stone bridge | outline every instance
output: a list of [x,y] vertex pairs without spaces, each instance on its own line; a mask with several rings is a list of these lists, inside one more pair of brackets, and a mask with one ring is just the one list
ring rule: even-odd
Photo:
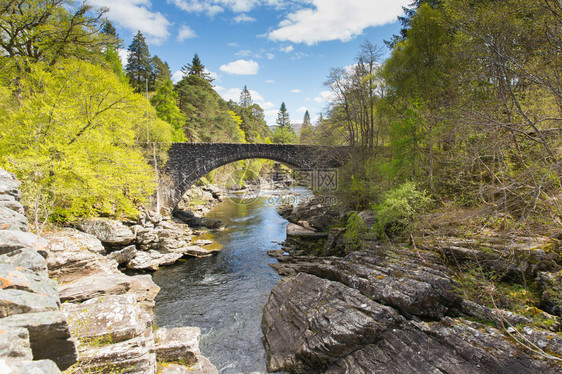
[[188,189],[199,179],[218,167],[240,160],[258,158],[274,160],[295,169],[313,170],[335,168],[341,166],[343,162],[349,155],[349,147],[336,147],[286,144],[246,144],[224,143],[173,143],[168,152],[168,159],[161,176],[159,194],[159,200],[162,208],[174,209]]

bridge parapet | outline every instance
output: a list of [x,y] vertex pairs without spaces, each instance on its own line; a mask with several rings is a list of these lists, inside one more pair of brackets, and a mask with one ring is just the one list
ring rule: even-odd
[[305,145],[279,144],[249,144],[227,143],[174,143],[168,151],[168,160],[165,166],[160,185],[160,195],[164,208],[174,209],[183,195],[196,181],[211,171],[221,166],[240,160],[256,158],[270,159],[284,164],[292,168],[313,170],[339,167],[349,156],[350,151],[349,147],[337,147]]

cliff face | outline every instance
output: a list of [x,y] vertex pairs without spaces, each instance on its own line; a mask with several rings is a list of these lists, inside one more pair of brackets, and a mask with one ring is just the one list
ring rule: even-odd
[[[283,277],[273,289],[264,311],[262,326],[267,352],[268,370],[295,373],[483,373],[562,373],[561,296],[559,282],[562,266],[562,257],[559,240],[544,238],[504,238],[493,236],[486,238],[470,239],[453,237],[420,239],[416,248],[364,240],[361,250],[339,257],[296,256],[303,253],[298,247],[289,249],[292,254],[278,256],[279,264],[272,265]],[[503,297],[494,286],[507,288],[509,293],[529,296],[527,290],[534,293],[534,306],[522,305]],[[493,278],[495,282],[479,283],[476,274]],[[517,288],[526,282],[528,288]]]
[[77,361],[77,351],[75,343],[71,336],[66,317],[60,309],[60,301],[56,281],[49,279],[46,260],[48,242],[42,238],[30,233],[23,208],[19,201],[20,196],[19,183],[14,176],[0,169],[0,280],[2,284],[0,291],[0,368],[4,368],[6,372],[25,373],[36,371],[42,373],[56,373],[69,367]]

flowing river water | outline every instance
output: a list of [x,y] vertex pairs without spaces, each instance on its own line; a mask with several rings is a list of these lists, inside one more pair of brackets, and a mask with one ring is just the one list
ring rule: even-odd
[[277,261],[266,254],[267,250],[280,248],[280,243],[285,240],[287,221],[277,214],[275,207],[277,197],[263,194],[253,202],[227,199],[212,210],[208,217],[221,219],[229,227],[224,231],[214,234],[213,239],[224,247],[217,256],[188,260],[154,273],[153,279],[161,288],[154,311],[156,324],[161,327],[198,326],[202,329],[201,348],[202,354],[209,358],[221,373],[262,373],[266,371],[261,327],[262,311],[271,290],[280,277],[268,264]]

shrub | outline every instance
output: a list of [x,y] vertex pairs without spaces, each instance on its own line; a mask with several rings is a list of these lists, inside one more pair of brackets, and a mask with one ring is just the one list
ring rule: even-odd
[[405,231],[412,231],[418,215],[426,211],[431,201],[430,197],[423,191],[417,190],[414,182],[406,182],[386,192],[381,203],[372,207],[377,213],[377,219],[372,229],[374,234],[381,239],[383,236],[392,237],[399,235]]

